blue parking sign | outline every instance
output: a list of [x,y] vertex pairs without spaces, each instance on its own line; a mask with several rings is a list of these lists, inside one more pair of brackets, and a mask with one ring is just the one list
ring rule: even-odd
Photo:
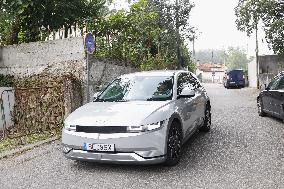
[[87,33],[85,37],[85,46],[87,53],[92,54],[93,54],[93,53],[95,49],[95,44],[94,35],[93,37],[92,33]]

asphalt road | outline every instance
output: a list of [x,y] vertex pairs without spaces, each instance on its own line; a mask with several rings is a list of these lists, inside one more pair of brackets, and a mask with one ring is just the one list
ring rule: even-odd
[[225,89],[220,85],[206,85],[206,87],[212,102],[213,112],[213,124],[211,132],[206,134],[202,133],[196,133],[184,146],[182,158],[180,164],[174,167],[165,167],[161,165],[149,166],[105,165],[89,163],[80,163],[65,159],[61,152],[61,147],[59,141],[39,147],[19,155],[5,159],[0,160],[0,189],[13,188],[136,188],[240,188],[284,188],[284,124],[276,119],[268,117],[262,118],[257,115],[256,102],[255,102],[257,91],[250,89]]

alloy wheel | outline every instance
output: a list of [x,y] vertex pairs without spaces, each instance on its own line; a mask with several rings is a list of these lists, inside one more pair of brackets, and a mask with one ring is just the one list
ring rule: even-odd
[[174,122],[173,123],[169,131],[169,134],[167,144],[167,157],[166,164],[169,165],[175,165],[179,162],[181,154],[182,141],[182,137],[181,130],[178,123]]
[[258,97],[257,101],[257,105],[259,117],[260,115],[261,117],[265,116],[265,113],[263,112],[262,103],[260,99]]
[[208,105],[206,106],[205,115],[204,122],[202,126],[199,130],[202,131],[206,132],[210,131],[211,127],[212,120],[211,117],[211,110],[210,105]]

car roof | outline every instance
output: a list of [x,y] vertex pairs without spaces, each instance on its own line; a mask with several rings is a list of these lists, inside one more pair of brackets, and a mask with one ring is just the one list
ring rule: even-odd
[[120,77],[127,77],[144,76],[170,76],[168,77],[176,75],[179,73],[187,72],[189,71],[181,70],[156,70],[154,71],[147,71],[137,72],[123,75]]
[[231,69],[233,70],[229,70],[226,72],[237,71],[243,71],[243,69]]

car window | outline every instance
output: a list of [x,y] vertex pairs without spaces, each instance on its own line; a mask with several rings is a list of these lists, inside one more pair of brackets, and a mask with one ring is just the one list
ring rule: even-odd
[[277,90],[284,90],[284,75],[279,81],[277,86],[276,89]]
[[280,78],[278,78],[274,80],[268,85],[268,87],[271,91],[272,90],[277,90],[278,85]]
[[180,95],[182,91],[185,87],[190,87],[188,88],[196,89],[200,87],[201,86],[198,80],[191,75],[192,74],[186,73],[182,73],[178,76],[177,87],[177,95]]
[[137,76],[130,78],[122,78],[114,80],[100,95],[95,101],[109,102],[113,102],[136,101],[162,101],[171,100],[173,95],[173,77],[165,76]]

